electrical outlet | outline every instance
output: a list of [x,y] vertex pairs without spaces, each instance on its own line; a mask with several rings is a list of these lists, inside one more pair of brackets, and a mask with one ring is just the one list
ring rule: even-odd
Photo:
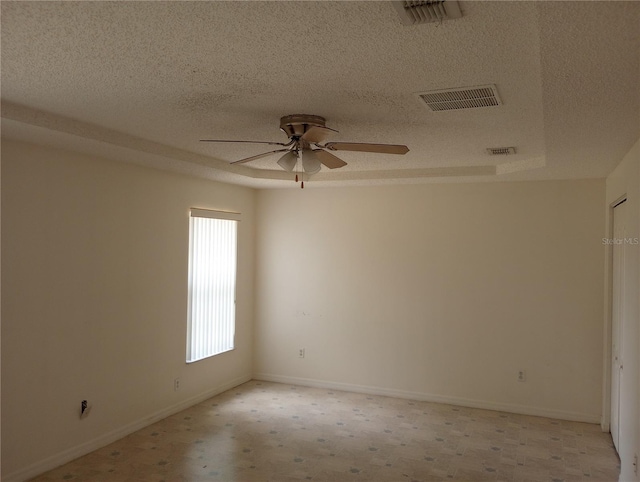
[[517,378],[519,382],[525,382],[526,380],[526,372],[523,370],[519,370],[518,373],[518,378]]
[[87,400],[83,400],[81,401],[80,418],[82,419],[88,416],[91,409],[89,405]]
[[304,358],[305,356],[305,348],[300,348],[299,351],[299,358]]
[[174,391],[178,391],[180,388],[180,378],[175,378],[174,381]]

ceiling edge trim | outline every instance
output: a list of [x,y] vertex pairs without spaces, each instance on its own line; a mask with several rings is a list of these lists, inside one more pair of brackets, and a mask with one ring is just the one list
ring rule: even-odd
[[496,166],[492,165],[483,165],[481,166],[470,166],[440,167],[416,169],[408,169],[386,170],[364,171],[337,173],[330,173],[314,175],[311,179],[315,181],[342,181],[365,180],[384,180],[425,178],[448,177],[479,176],[496,176]]
[[244,166],[233,165],[221,160],[136,137],[128,134],[46,112],[32,109],[28,107],[1,100],[1,117],[7,119],[42,128],[91,140],[114,145],[146,153],[204,165],[208,167],[232,173],[250,177],[252,169]]
[[500,164],[496,166],[496,174],[500,176],[501,175],[543,168],[547,165],[545,157],[541,157],[537,158],[527,159],[521,160],[508,162]]
[[[221,160],[176,148],[84,122],[33,109],[6,101],[1,101],[1,118],[56,132],[135,151],[194,164],[236,175],[249,179],[283,181],[293,180],[290,173],[277,170],[254,169],[249,167],[230,164]],[[392,181],[398,179],[437,178],[443,177],[494,176],[498,173],[495,165],[478,166],[437,167],[431,168],[333,172],[316,174],[308,179],[318,183],[327,182],[381,180]],[[515,172],[522,169],[509,170],[505,167],[501,173]]]

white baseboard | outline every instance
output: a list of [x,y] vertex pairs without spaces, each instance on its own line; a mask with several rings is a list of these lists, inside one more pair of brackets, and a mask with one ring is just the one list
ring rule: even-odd
[[58,453],[29,466],[2,477],[2,482],[22,482],[50,470],[105,446],[134,432],[146,427],[158,421],[188,408],[207,399],[251,380],[251,375],[237,378],[198,395],[185,400],[154,413],[149,416],[116,429],[99,437]]
[[319,388],[338,390],[416,400],[521,414],[597,424],[601,422],[599,415],[548,409],[528,406],[445,396],[432,394],[322,380],[259,373],[252,376],[246,376],[234,379],[215,388],[166,408],[144,418],[112,431],[99,437],[51,456],[27,467],[2,477],[2,482],[22,482],[107,445],[134,432],[214,396],[244,383],[252,379]]
[[285,376],[262,373],[256,373],[253,378],[257,380],[276,382],[304,386],[362,393],[407,399],[440,403],[459,406],[543,417],[596,424],[600,424],[600,414],[591,414],[549,409],[523,405],[478,400],[438,395],[420,392],[415,392],[377,387],[322,380]]

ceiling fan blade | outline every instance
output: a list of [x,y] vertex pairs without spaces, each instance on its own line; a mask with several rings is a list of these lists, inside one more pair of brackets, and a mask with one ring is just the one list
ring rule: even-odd
[[315,153],[322,164],[331,169],[339,168],[348,164],[341,159],[334,155],[326,151],[322,150],[314,150]]
[[320,143],[327,139],[329,135],[334,132],[339,132],[335,130],[325,127],[317,126],[313,126],[302,135],[301,139],[311,144]]
[[237,140],[227,140],[205,139],[201,139],[200,142],[205,142],[228,143],[254,143],[259,144],[276,145],[287,146],[291,144],[291,142],[286,144],[278,142],[260,141]]
[[382,144],[357,143],[331,142],[322,147],[332,150],[338,150],[351,151],[375,153],[398,154],[405,154],[409,151],[408,147],[404,145]]
[[272,151],[271,151],[260,154],[229,163],[232,164],[239,164],[248,162],[256,160],[277,153],[282,152],[289,151],[289,149],[280,149]]

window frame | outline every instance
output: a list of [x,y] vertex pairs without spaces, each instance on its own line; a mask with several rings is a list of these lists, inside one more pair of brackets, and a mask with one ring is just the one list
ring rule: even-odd
[[[238,224],[240,220],[240,213],[197,208],[190,208],[189,213],[189,233],[188,256],[187,312],[186,349],[186,363],[190,364],[216,356],[230,351],[235,350],[235,336],[237,317],[236,303],[237,295],[238,249]],[[211,219],[234,222],[232,251],[234,258],[232,262],[233,266],[233,281],[232,298],[230,308],[232,312],[231,320],[222,320],[218,317],[206,323],[200,323],[198,327],[193,327],[196,322],[193,313],[193,306],[195,302],[194,291],[194,262],[198,262],[194,246],[196,241],[194,233],[195,226],[194,218]],[[226,343],[222,342],[223,349],[213,348],[216,343],[214,337],[220,334],[224,329],[228,330],[223,336],[230,336]],[[196,346],[194,330],[200,330],[200,336],[207,338],[200,341],[200,347]],[[219,326],[226,322],[226,329]],[[212,245],[205,249],[215,250]],[[228,295],[224,302],[229,303]]]

